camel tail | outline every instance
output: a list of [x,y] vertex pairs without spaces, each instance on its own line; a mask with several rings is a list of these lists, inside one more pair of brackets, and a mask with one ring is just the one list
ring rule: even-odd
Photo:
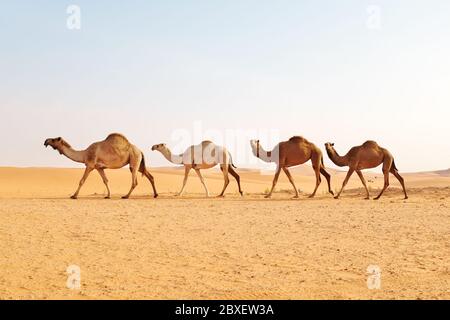
[[142,174],[143,177],[146,170],[145,160],[144,155],[145,154],[141,153],[142,157],[141,164],[140,162],[139,172],[143,173]]
[[392,167],[395,171],[399,171],[398,170],[395,164],[395,161],[393,161],[392,163]]
[[230,158],[230,162],[231,166],[237,169],[238,168],[234,165],[231,154],[229,153]]
[[321,154],[321,165],[323,169],[325,169],[324,160],[323,154]]

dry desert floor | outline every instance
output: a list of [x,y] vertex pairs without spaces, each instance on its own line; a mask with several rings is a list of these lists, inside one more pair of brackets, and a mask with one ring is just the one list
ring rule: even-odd
[[[341,200],[335,200],[326,192],[324,181],[315,199],[306,198],[315,183],[310,169],[306,166],[295,171],[294,178],[302,193],[300,200],[293,200],[290,184],[283,174],[273,199],[264,199],[264,193],[271,185],[272,176],[255,171],[239,169],[245,194],[243,198],[237,195],[236,182],[232,180],[225,198],[205,198],[198,178],[193,174],[189,181],[186,195],[181,198],[174,196],[181,186],[183,171],[179,169],[149,168],[155,177],[160,198],[152,199],[150,184],[140,177],[139,185],[129,200],[120,199],[130,186],[130,175],[128,169],[107,171],[113,196],[111,200],[103,199],[105,189],[97,172],[91,175],[81,192],[78,200],[68,199],[82,174],[82,169],[30,168],[0,168],[0,299],[280,299],[450,299],[450,176],[449,171],[404,175],[410,195],[409,200],[404,200],[398,184],[391,176],[391,187],[379,201],[365,200],[358,177],[354,174]],[[219,194],[223,181],[220,172],[210,170],[205,174],[211,193]],[[368,289],[368,265],[377,265],[381,270],[381,288]],[[72,265],[80,266],[80,289],[69,289],[67,268]],[[366,173],[373,197],[382,183],[381,175]],[[333,171],[333,190],[338,189],[346,173]]]

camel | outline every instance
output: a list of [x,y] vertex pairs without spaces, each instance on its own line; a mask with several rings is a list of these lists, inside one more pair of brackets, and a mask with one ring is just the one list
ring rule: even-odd
[[312,143],[300,136],[293,136],[287,141],[280,142],[272,151],[265,151],[260,145],[260,140],[251,140],[250,142],[253,154],[258,158],[266,162],[275,162],[277,166],[271,190],[265,197],[266,199],[271,197],[278,180],[281,170],[283,170],[294,188],[295,194],[294,198],[299,198],[299,194],[292,177],[288,169],[290,167],[300,165],[310,160],[311,160],[316,179],[316,185],[314,191],[309,197],[313,199],[321,182],[320,173],[326,178],[328,185],[328,190],[333,196],[333,192],[331,189],[330,181],[331,177],[325,169],[323,162],[323,156],[321,150]]
[[334,143],[326,143],[325,145],[328,156],[333,163],[340,167],[349,166],[349,170],[344,181],[341,189],[335,198],[338,199],[345,187],[352,174],[356,171],[366,191],[366,199],[370,199],[370,195],[363,175],[361,170],[365,169],[374,168],[382,164],[383,164],[382,170],[384,175],[384,186],[379,195],[373,199],[378,200],[389,185],[389,172],[393,174],[399,181],[402,186],[405,197],[405,199],[408,199],[407,193],[405,188],[404,179],[399,174],[392,155],[387,149],[381,147],[374,141],[366,141],[360,146],[353,147],[345,156],[339,156],[334,147]]
[[70,198],[77,199],[80,190],[86,180],[91,172],[96,169],[100,175],[107,189],[107,194],[106,199],[109,199],[111,194],[108,184],[108,180],[104,171],[106,169],[120,169],[129,163],[132,176],[132,184],[128,194],[121,198],[128,199],[137,184],[137,170],[146,176],[152,185],[154,195],[155,199],[158,195],[156,190],[153,176],[147,170],[145,166],[144,155],[137,147],[129,142],[125,136],[117,133],[109,134],[105,140],[91,144],[87,149],[80,151],[74,150],[62,137],[45,139],[44,147],[52,146],[51,147],[75,162],[84,163],[86,167],[84,174],[79,183],[78,189]]
[[206,184],[200,171],[202,169],[208,169],[214,167],[219,163],[224,179],[224,185],[222,191],[218,197],[223,197],[229,182],[228,172],[236,179],[241,197],[243,194],[240,183],[240,177],[233,168],[237,168],[233,164],[231,155],[225,147],[215,145],[212,141],[204,141],[197,145],[193,145],[187,148],[184,153],[177,155],[172,154],[168,147],[163,143],[152,146],[152,151],[158,150],[169,161],[175,164],[183,164],[185,170],[183,183],[181,191],[177,195],[182,196],[184,192],[190,170],[194,169],[200,180],[206,192],[206,197],[209,197],[209,192]]

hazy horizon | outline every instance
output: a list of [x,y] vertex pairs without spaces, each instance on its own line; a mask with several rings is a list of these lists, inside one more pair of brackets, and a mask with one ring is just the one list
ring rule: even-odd
[[[165,142],[177,152],[183,151],[190,143],[198,143],[203,139],[211,139],[229,147],[238,167],[259,167],[262,163],[251,154],[249,139],[260,138],[265,149],[271,149],[277,142],[300,134],[323,149],[326,166],[334,167],[324,151],[324,142],[334,142],[338,152],[343,155],[352,147],[370,139],[391,151],[401,172],[447,170],[450,166],[449,120],[450,116],[450,2],[442,0],[423,2],[362,1],[350,0],[338,3],[326,1],[166,1],[94,1],[46,1],[3,2],[0,17],[2,48],[0,52],[0,133],[4,138],[0,166],[39,167],[72,167],[77,165],[42,144],[46,138],[62,136],[76,149],[83,149],[93,142],[103,140],[110,132],[121,132],[144,151],[148,166],[171,166],[160,154],[149,150],[153,144]],[[66,11],[69,5],[78,5],[81,11],[80,30],[69,30],[66,25],[69,15]]]

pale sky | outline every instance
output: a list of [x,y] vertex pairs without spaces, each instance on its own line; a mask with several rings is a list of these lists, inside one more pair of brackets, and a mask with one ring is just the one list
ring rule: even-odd
[[[153,144],[164,142],[180,152],[188,143],[178,139],[187,133],[195,144],[204,138],[222,142],[230,147],[238,167],[256,166],[247,140],[259,137],[266,149],[272,148],[277,141],[295,135],[302,135],[322,148],[325,142],[334,142],[338,151],[343,154],[351,147],[372,139],[393,152],[399,171],[416,171],[446,169],[450,167],[450,0],[412,1],[373,0],[313,1],[234,0],[172,1],[13,1],[0,2],[0,133],[3,138],[0,166],[72,166],[76,164],[43,146],[44,138],[62,136],[77,149],[83,149],[93,142],[104,139],[109,132],[121,132],[144,151],[149,166],[171,165],[158,153],[149,151]],[[67,29],[67,7],[74,4],[81,8],[81,30]],[[333,167],[326,155],[326,165]]]

